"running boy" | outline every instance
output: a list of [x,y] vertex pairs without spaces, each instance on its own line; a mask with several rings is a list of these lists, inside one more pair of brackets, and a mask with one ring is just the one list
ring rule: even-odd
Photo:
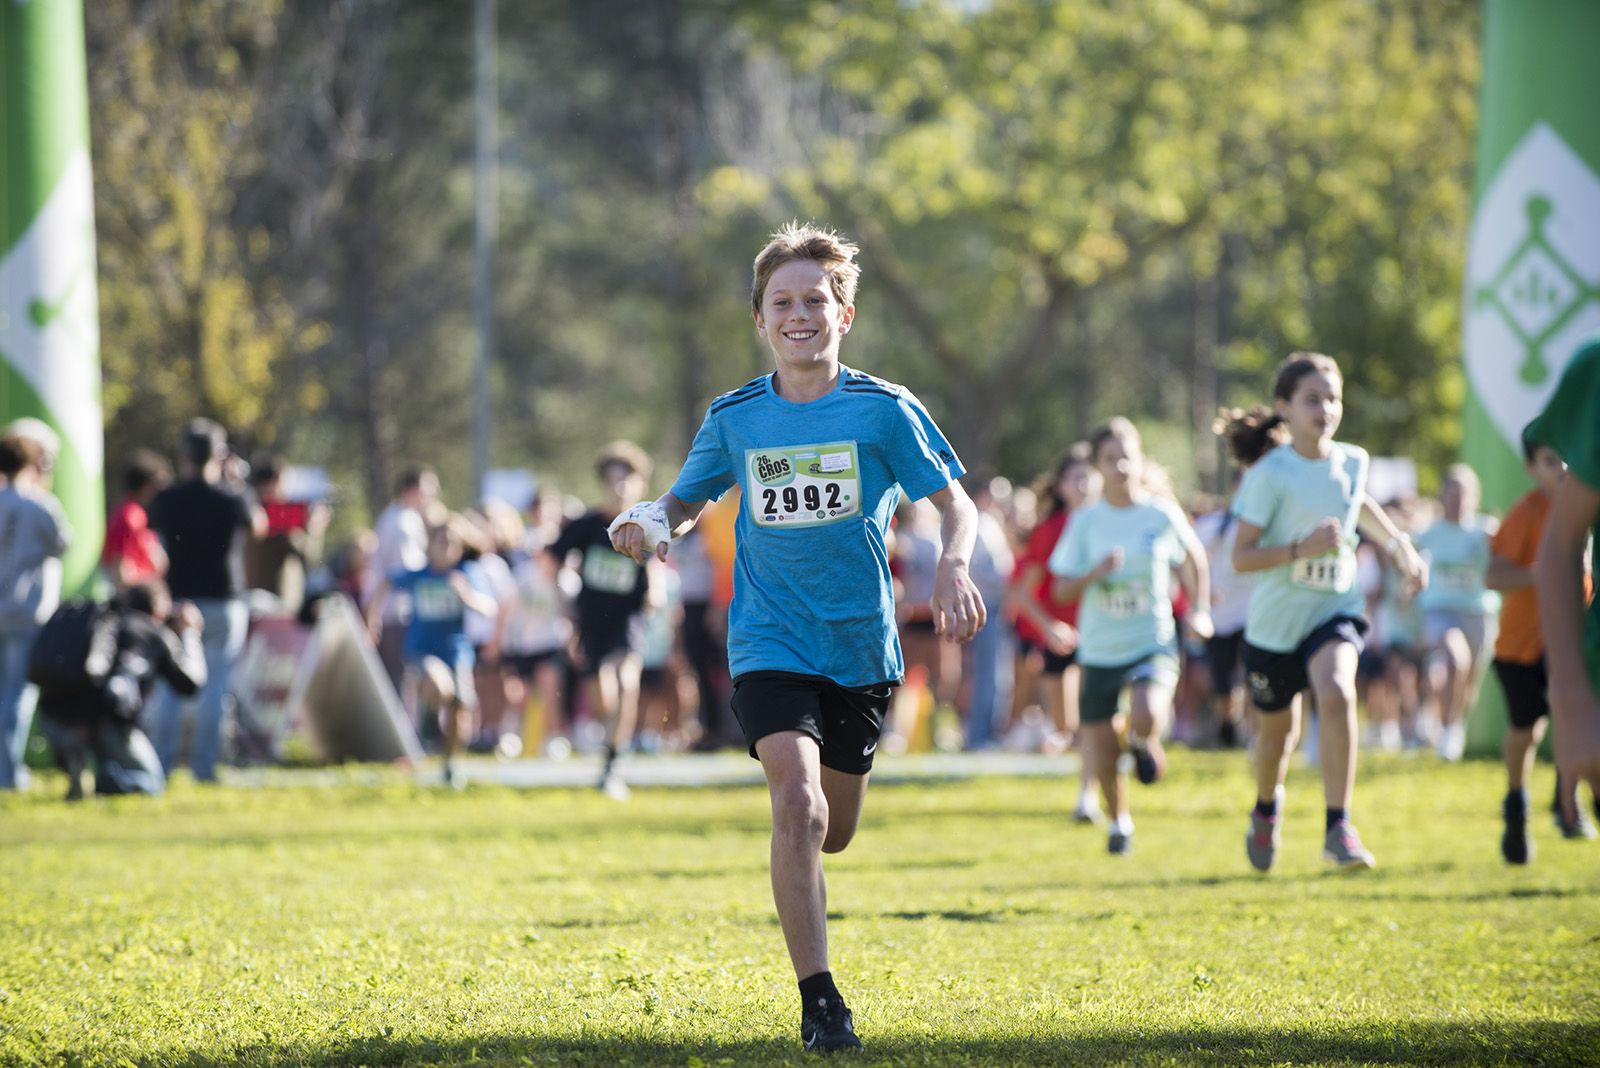
[[587,686],[590,708],[599,715],[606,729],[602,765],[597,787],[608,796],[623,801],[631,793],[615,767],[618,755],[631,745],[637,723],[642,662],[637,646],[639,615],[645,607],[649,582],[644,566],[613,549],[608,529],[618,515],[639,501],[647,486],[652,464],[642,449],[628,441],[616,441],[601,450],[595,465],[602,487],[602,500],[593,510],[569,522],[547,552],[562,564],[576,554],[579,559],[577,570],[581,584],[575,600],[578,669]]
[[404,639],[404,659],[419,681],[419,697],[426,714],[436,714],[443,734],[444,778],[447,784],[454,782],[453,758],[469,725],[466,717],[476,705],[474,650],[466,635],[466,614],[469,609],[486,615],[499,610],[494,598],[474,587],[462,563],[464,519],[452,516],[448,522],[429,529],[425,564],[421,569],[399,571],[380,583],[368,608],[368,627],[376,640],[382,629],[383,610],[392,590],[409,597],[412,608]]
[[1600,598],[1592,599],[1585,619],[1583,596],[1586,547],[1600,534],[1600,338],[1586,344],[1569,364],[1545,411],[1524,430],[1525,440],[1554,449],[1568,465],[1568,474],[1556,493],[1535,567],[1536,589],[1546,653],[1557,768],[1563,783],[1585,781],[1600,794]]
[[[1493,667],[1505,695],[1509,721],[1502,748],[1509,786],[1503,805],[1505,828],[1501,841],[1502,855],[1509,864],[1527,864],[1535,853],[1527,832],[1527,781],[1532,775],[1535,753],[1548,725],[1548,688],[1533,571],[1551,505],[1566,475],[1566,466],[1553,449],[1524,442],[1525,464],[1536,485],[1511,507],[1493,538],[1486,585],[1505,592],[1499,632],[1495,645]],[[1570,823],[1579,838],[1585,825],[1576,801],[1576,782],[1563,791],[1557,780],[1556,817],[1565,832]]]
[[1368,457],[1364,449],[1332,440],[1342,415],[1342,376],[1335,361],[1321,354],[1295,353],[1280,366],[1273,391],[1275,411],[1257,407],[1228,422],[1224,430],[1235,459],[1248,467],[1234,505],[1239,519],[1233,560],[1237,573],[1257,573],[1245,630],[1247,679],[1258,717],[1255,755],[1258,795],[1245,845],[1251,865],[1264,872],[1273,866],[1279,845],[1283,785],[1299,724],[1301,690],[1312,689],[1321,725],[1320,751],[1326,803],[1324,857],[1344,870],[1376,866],[1348,818],[1357,748],[1355,674],[1366,630],[1363,595],[1356,580],[1355,547],[1357,526],[1388,549],[1407,580],[1417,587],[1426,582],[1426,565],[1366,491]]
[[1137,429],[1129,420],[1117,417],[1090,437],[1091,454],[1103,481],[1102,499],[1083,508],[1071,521],[1049,561],[1057,601],[1069,603],[1081,599],[1079,657],[1084,669],[1081,703],[1085,762],[1101,785],[1110,819],[1108,852],[1121,855],[1131,848],[1133,829],[1124,774],[1118,768],[1122,745],[1116,725],[1122,691],[1129,690],[1127,742],[1141,784],[1154,784],[1164,772],[1165,758],[1161,742],[1178,677],[1177,633],[1172,604],[1172,576],[1176,569],[1193,606],[1188,623],[1198,638],[1210,638],[1208,574],[1204,550],[1181,508],[1152,483],[1165,475],[1146,466]]
[[770,347],[777,370],[714,400],[671,492],[621,515],[611,528],[615,548],[641,562],[652,550],[664,559],[670,537],[687,532],[705,505],[738,484],[744,495],[737,521],[736,579],[728,636],[736,716],[767,778],[772,807],[771,878],[779,920],[801,990],[801,1038],[807,1050],[859,1049],[851,1015],[828,969],[825,886],[820,854],[844,850],[855,833],[886,709],[903,670],[884,535],[899,497],[929,498],[942,509],[942,548],[932,602],[938,634],[969,641],[985,621],[984,605],[967,573],[977,522],[975,508],[957,481],[964,469],[924,407],[904,388],[840,365],[839,344],[853,322],[858,249],[831,232],[792,223],[777,232],[755,260],[752,300],[756,332]]

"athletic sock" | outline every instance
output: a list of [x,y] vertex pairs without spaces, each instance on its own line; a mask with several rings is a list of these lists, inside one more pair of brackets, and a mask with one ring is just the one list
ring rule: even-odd
[[1259,815],[1266,818],[1272,818],[1278,815],[1279,806],[1277,797],[1275,796],[1270,800],[1258,800],[1255,806],[1255,812]]
[[799,981],[799,988],[804,1006],[814,1006],[818,1001],[829,1000],[843,1000],[835,984],[830,971],[822,971]]
[[609,775],[616,760],[618,753],[616,746],[608,743],[604,750],[602,772],[602,778]]
[[1505,800],[1504,807],[1506,815],[1526,815],[1528,804],[1528,797],[1526,789],[1513,789],[1508,791]]
[[1134,825],[1131,815],[1123,815],[1115,818],[1111,823],[1110,832],[1130,836],[1134,833]]
[[1347,810],[1344,808],[1338,808],[1330,807],[1326,809],[1326,825],[1327,829],[1332,830],[1338,823],[1343,822],[1347,819]]

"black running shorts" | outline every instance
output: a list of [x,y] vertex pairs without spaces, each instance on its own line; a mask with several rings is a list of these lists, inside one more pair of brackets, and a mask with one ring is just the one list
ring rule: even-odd
[[1244,662],[1251,696],[1257,709],[1264,713],[1278,712],[1288,707],[1299,693],[1309,687],[1308,662],[1321,647],[1336,640],[1354,645],[1358,655],[1364,650],[1368,625],[1364,619],[1351,616],[1337,616],[1321,625],[1305,638],[1296,649],[1288,652],[1272,652],[1245,642]]
[[1496,658],[1493,662],[1493,668],[1504,692],[1510,722],[1516,729],[1529,730],[1542,718],[1549,714],[1547,673],[1543,659],[1531,665],[1513,662]]
[[755,745],[763,737],[785,731],[800,731],[818,741],[823,766],[848,774],[863,775],[870,772],[893,691],[893,684],[886,682],[864,687],[844,687],[823,676],[776,671],[752,671],[735,678],[732,708],[749,746],[750,756],[756,757]]
[[1047,676],[1058,676],[1063,674],[1066,669],[1075,665],[1077,661],[1076,650],[1065,654],[1057,654],[1050,650],[1046,644],[1026,638],[1018,637],[1018,649],[1024,656],[1036,654],[1042,657],[1042,673]]

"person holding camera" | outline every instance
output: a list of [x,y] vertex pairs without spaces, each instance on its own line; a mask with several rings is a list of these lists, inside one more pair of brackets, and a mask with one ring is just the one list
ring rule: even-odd
[[70,602],[60,612],[73,617],[66,625],[88,633],[68,635],[62,645],[86,652],[80,664],[73,664],[56,687],[41,682],[39,708],[43,730],[69,780],[68,801],[83,798],[82,775],[90,755],[95,759],[95,794],[160,794],[166,778],[154,748],[137,724],[146,699],[158,679],[183,696],[196,694],[207,679],[201,635],[204,620],[199,609],[189,601],[174,606],[165,584],[153,578],[134,584],[103,608]]

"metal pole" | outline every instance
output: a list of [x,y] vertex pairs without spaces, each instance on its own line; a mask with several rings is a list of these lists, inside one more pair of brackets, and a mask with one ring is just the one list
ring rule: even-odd
[[488,469],[491,434],[490,370],[495,351],[494,296],[494,254],[497,228],[496,189],[498,154],[497,126],[497,90],[495,60],[496,22],[495,0],[474,0],[475,55],[474,284],[474,315],[477,341],[473,397],[473,500],[481,495],[484,477]]

